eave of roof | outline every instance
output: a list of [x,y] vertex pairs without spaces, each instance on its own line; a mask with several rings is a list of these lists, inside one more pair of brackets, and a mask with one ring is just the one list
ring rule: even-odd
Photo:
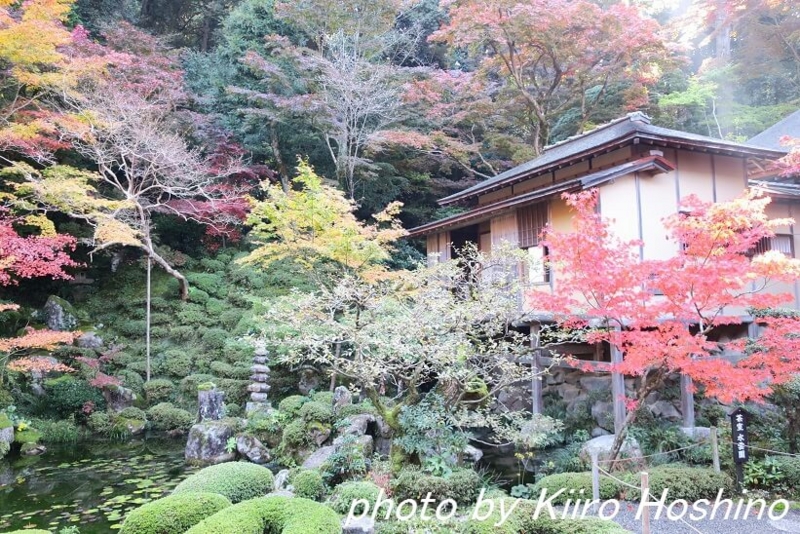
[[479,222],[501,212],[556,195],[556,194],[594,187],[623,176],[637,172],[651,172],[655,174],[673,171],[675,167],[672,163],[660,156],[647,156],[631,162],[624,163],[599,171],[565,181],[486,205],[414,228],[409,231],[409,237],[417,237],[456,226],[462,226],[471,221]]
[[464,190],[439,200],[439,204],[443,206],[454,204],[510,185],[601,153],[644,141],[657,145],[682,147],[722,153],[754,156],[772,159],[779,158],[786,154],[787,150],[760,147],[673,130],[652,125],[645,115],[637,112],[608,123],[593,130],[547,147],[541,156]]

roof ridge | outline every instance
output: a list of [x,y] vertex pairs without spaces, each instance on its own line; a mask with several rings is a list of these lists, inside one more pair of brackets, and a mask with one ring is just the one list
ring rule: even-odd
[[625,121],[638,122],[643,122],[647,124],[651,124],[651,120],[649,116],[640,111],[636,111],[626,114],[625,116],[617,118],[603,124],[599,125],[588,131],[570,136],[565,139],[544,147],[543,153],[551,149],[583,137],[594,133]]

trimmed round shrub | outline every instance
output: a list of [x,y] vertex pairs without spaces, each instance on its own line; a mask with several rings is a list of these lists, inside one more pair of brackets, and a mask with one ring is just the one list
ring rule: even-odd
[[415,468],[407,468],[402,470],[395,480],[392,485],[393,496],[399,501],[410,499],[421,501],[429,492],[439,500],[452,499],[461,504],[469,504],[474,502],[483,486],[483,482],[478,473],[470,469],[454,469],[451,475],[447,477],[440,477],[425,473]]
[[290,417],[294,417],[299,415],[299,411],[303,404],[307,402],[309,398],[299,395],[292,395],[281,400],[278,406],[278,410]]
[[274,478],[272,472],[265,467],[247,462],[230,462],[207,467],[189,476],[176,487],[172,494],[204,492],[216,493],[227,497],[232,503],[236,503],[262,496],[272,491]]
[[[326,503],[337,512],[341,514],[347,514],[353,501],[359,499],[364,499],[370,503],[370,510],[378,498],[381,489],[373,483],[368,481],[349,481],[341,484],[335,487],[333,493]],[[358,513],[361,511],[358,507],[353,513]]]
[[105,410],[106,402],[100,391],[85,381],[67,375],[59,378],[45,381],[44,386],[47,396],[47,407],[64,420],[74,414],[82,420],[85,416],[83,409],[87,402],[93,403],[95,412]]
[[290,498],[278,496],[272,496],[245,501],[225,509],[204,520],[188,530],[186,534],[218,534],[222,533],[251,534],[277,533],[288,534],[340,534],[342,529],[338,515],[328,507],[310,500],[298,497]]
[[167,379],[155,379],[147,382],[143,385],[144,394],[146,399],[149,404],[154,404],[169,401],[173,396],[175,389],[173,382]]
[[317,501],[321,500],[325,493],[326,487],[321,474],[315,470],[303,470],[296,474],[291,482],[294,488],[294,492],[297,496]]
[[127,419],[140,420],[146,420],[146,415],[144,411],[139,408],[134,407],[126,407],[116,414],[116,417]]
[[181,534],[204,519],[232,505],[230,501],[224,496],[214,493],[185,493],[187,494],[172,495],[150,502],[130,512],[123,523],[119,534]]
[[[716,473],[712,468],[697,468],[666,465],[652,468],[648,471],[649,477],[650,493],[654,499],[659,499],[665,488],[669,490],[668,501],[682,499],[692,502],[702,499],[714,500],[721,488],[724,495],[732,496],[735,490],[734,480],[725,473]],[[641,491],[630,489],[626,494],[626,499],[638,501],[641,497]],[[629,476],[629,482],[636,486],[639,482],[639,474]]]
[[299,410],[299,414],[302,419],[308,422],[315,421],[326,423],[332,422],[334,417],[333,410],[331,405],[313,401],[303,404]]
[[169,403],[160,403],[147,410],[147,419],[151,424],[154,429],[163,431],[188,430],[194,424],[196,417],[188,411],[176,407]]
[[198,386],[203,383],[209,382],[213,382],[217,379],[213,375],[207,374],[194,374],[188,376],[181,380],[179,390],[182,397],[188,401],[193,402],[197,402],[198,390]]
[[312,401],[321,403],[326,404],[332,406],[334,399],[334,393],[329,391],[323,391],[312,394]]
[[[591,499],[592,493],[592,480],[590,471],[580,473],[565,473],[555,474],[544,477],[533,486],[530,499],[539,499],[543,490],[547,490],[547,500],[555,493],[562,489],[566,490],[549,502],[556,504],[564,504],[568,499],[575,500],[579,498],[584,499]],[[604,500],[615,499],[619,497],[621,489],[618,483],[606,477],[600,477],[600,499]]]

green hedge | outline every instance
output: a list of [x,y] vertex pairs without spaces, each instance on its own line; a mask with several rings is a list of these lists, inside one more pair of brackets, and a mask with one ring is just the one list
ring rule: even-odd
[[232,505],[229,499],[216,493],[184,493],[186,494],[171,495],[148,503],[130,512],[123,523],[119,534],[181,534],[204,519]]
[[[534,485],[531,492],[531,500],[538,500],[543,489],[547,489],[547,498],[562,489],[566,490],[551,501],[555,504],[563,504],[569,499],[573,500],[580,499],[592,499],[592,484],[591,473],[583,472],[581,473],[563,473],[546,476]],[[619,497],[621,489],[619,484],[606,477],[600,477],[600,496],[601,500],[615,499]]]
[[204,492],[216,493],[227,497],[232,503],[236,503],[262,496],[272,491],[274,478],[272,472],[265,467],[245,462],[230,462],[207,467],[193,474],[179,484],[175,489],[173,494]]
[[[720,489],[724,489],[724,495],[732,496],[735,490],[734,480],[725,473],[716,473],[712,468],[697,468],[666,465],[652,468],[648,471],[649,475],[650,494],[659,499],[665,488],[669,490],[668,501],[682,499],[692,502],[702,499],[715,499]],[[641,499],[641,492],[631,489],[626,492],[625,499],[637,501]],[[629,476],[631,483],[636,486],[639,482],[639,474]]]
[[291,482],[296,496],[318,501],[323,497],[326,491],[326,487],[321,474],[318,470],[303,470],[296,474]]
[[[374,505],[380,492],[380,488],[372,482],[366,481],[353,481],[343,483],[335,487],[333,492],[327,503],[332,508],[337,512],[341,514],[347,514],[353,501],[359,499],[366,499],[370,504],[370,509]],[[359,512],[358,508],[355,512]]]
[[196,416],[187,411],[176,407],[169,403],[163,402],[154,406],[147,410],[147,419],[153,428],[157,430],[169,431],[176,430],[188,430],[195,423]]
[[392,495],[398,502],[408,499],[419,501],[424,498],[430,492],[432,496],[438,500],[452,499],[461,504],[470,504],[475,501],[483,485],[483,481],[477,473],[470,469],[455,469],[449,477],[441,477],[432,475],[413,468],[404,468],[392,483]]
[[249,500],[229,507],[204,520],[188,530],[186,534],[260,534],[271,533],[294,534],[341,534],[340,519],[334,511],[324,505],[298,497],[291,498],[275,496]]

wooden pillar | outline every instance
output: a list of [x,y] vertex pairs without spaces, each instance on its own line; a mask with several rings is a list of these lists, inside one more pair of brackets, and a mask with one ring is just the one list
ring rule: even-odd
[[683,415],[683,426],[687,428],[695,428],[695,407],[693,389],[693,383],[692,378],[682,373],[680,377],[681,405],[681,411]]
[[[611,376],[612,396],[614,419],[614,423],[615,435],[618,435],[622,430],[626,416],[626,410],[624,401],[625,397],[625,389],[624,374],[612,370]],[[617,347],[611,344],[611,361],[612,365],[617,364],[622,362],[622,354]]]
[[531,325],[531,346],[533,350],[531,365],[532,376],[531,381],[531,409],[533,414],[540,414],[544,412],[543,399],[543,380],[540,374],[542,368],[540,359],[539,336],[540,325]]

